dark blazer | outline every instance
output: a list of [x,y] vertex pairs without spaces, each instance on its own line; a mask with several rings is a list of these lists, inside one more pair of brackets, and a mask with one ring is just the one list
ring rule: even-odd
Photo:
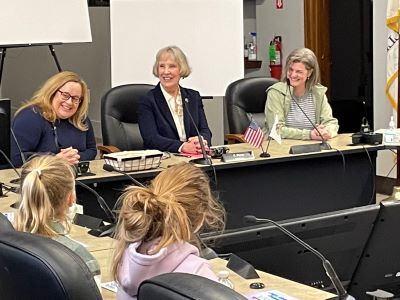
[[[88,126],[88,131],[82,131],[76,128],[66,119],[59,119],[53,124],[47,121],[42,115],[40,110],[34,106],[30,106],[20,111],[15,117],[12,124],[12,128],[15,134],[16,139],[20,147],[26,158],[36,153],[52,153],[57,154],[61,148],[67,148],[71,146],[78,150],[81,161],[91,160],[95,159],[97,152],[93,127],[88,117],[85,122]],[[20,151],[13,137],[11,140],[11,160],[16,168],[23,164]]]
[[[138,101],[138,122],[145,149],[154,149],[176,153],[183,142],[179,141],[179,136],[171,113],[167,102],[161,90],[160,83]],[[208,126],[201,97],[198,91],[180,87],[183,105],[187,105],[190,112],[198,128],[201,135],[208,141],[208,145],[211,145],[211,138],[212,134]],[[187,138],[197,136],[196,130],[185,108],[184,109],[184,125]]]

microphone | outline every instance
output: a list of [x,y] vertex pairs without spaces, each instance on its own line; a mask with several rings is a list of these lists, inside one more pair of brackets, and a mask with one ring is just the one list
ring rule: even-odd
[[117,221],[112,211],[109,207],[105,201],[103,197],[102,197],[93,189],[87,185],[77,180],[75,180],[76,185],[78,185],[82,187],[90,192],[95,196],[98,203],[107,216],[111,222],[111,224],[99,227],[98,229],[93,229],[88,232],[89,234],[102,237],[105,236],[112,236],[114,233],[116,221]]
[[17,179],[11,180],[11,183],[17,183],[13,181],[19,181],[21,176],[21,175],[15,167],[11,161],[4,152],[0,149],[0,152],[3,157],[13,169],[17,175],[18,177]]
[[127,173],[118,169],[117,169],[113,166],[109,164],[103,164],[103,170],[110,172],[117,172],[126,176],[136,185],[142,187],[146,187],[143,184],[131,176]]
[[25,164],[26,160],[25,154],[23,152],[20,146],[13,130],[11,126],[10,128],[10,131],[12,135],[13,139],[16,144],[17,147],[23,164]]
[[189,100],[186,96],[182,102],[183,107],[184,106],[187,113],[196,131],[199,141],[201,149],[203,156],[203,158],[200,158],[191,160],[191,162],[198,164],[207,165],[212,165],[212,161],[211,160],[207,154],[203,141],[203,139],[193,118],[187,106],[188,102],[189,104]]
[[[23,165],[26,161],[25,156],[22,151],[20,146],[17,140],[14,132],[11,126],[10,127],[10,131],[19,151]],[[7,113],[4,108],[1,108],[0,106],[0,114],[7,115]],[[12,164],[9,165],[13,166]]]
[[305,242],[285,228],[281,225],[274,221],[269,219],[260,219],[252,215],[247,215],[243,217],[243,222],[246,224],[251,224],[270,223],[277,227],[281,231],[288,236],[315,255],[321,259],[324,268],[326,273],[330,279],[333,285],[336,290],[338,297],[331,298],[329,299],[348,300],[355,300],[355,298],[348,294],[344,288],[333,267],[329,261],[318,251]]
[[[289,87],[289,91],[291,98],[299,109],[300,109],[304,116],[305,116],[312,126],[317,132],[321,138],[322,140],[321,144],[318,144],[320,149],[319,150],[319,151],[324,150],[329,150],[332,148],[331,147],[323,137],[321,133],[317,127],[312,121],[297,101],[293,96],[291,91]],[[295,154],[318,151],[316,147],[315,148],[315,143],[314,145],[309,145],[292,146],[289,153]],[[286,81],[288,86],[290,87],[290,81],[287,77]]]

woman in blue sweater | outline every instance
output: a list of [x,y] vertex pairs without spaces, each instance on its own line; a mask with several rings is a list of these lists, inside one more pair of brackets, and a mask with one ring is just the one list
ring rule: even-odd
[[19,108],[16,113],[12,124],[12,128],[15,135],[15,139],[11,139],[11,160],[15,166],[21,166],[24,160],[33,154],[38,153],[53,153],[72,164],[78,163],[80,161],[93,160],[97,154],[96,145],[93,128],[88,117],[89,95],[87,85],[75,72],[65,71],[56,74],[48,79],[44,84],[33,96],[33,97]]

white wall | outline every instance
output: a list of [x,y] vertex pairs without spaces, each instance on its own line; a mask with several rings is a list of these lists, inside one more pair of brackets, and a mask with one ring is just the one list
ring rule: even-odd
[[[386,57],[387,37],[386,16],[386,11],[387,1],[377,0],[373,0],[373,65],[374,113],[374,129],[387,128],[390,117],[393,111],[389,102],[385,95],[386,73]],[[396,157],[389,151],[378,151],[377,170],[377,175],[386,176],[394,164]],[[390,177],[396,177],[396,167],[390,174]]]
[[255,0],[256,12],[257,52],[257,59],[262,61],[262,65],[260,69],[256,70],[247,70],[246,76],[265,76],[270,74],[269,70],[268,49],[269,44],[275,35],[279,35],[282,36],[283,54],[282,61],[284,62],[288,54],[295,48],[304,47],[304,8],[303,1],[283,1],[284,5],[283,9],[276,9],[275,5],[276,1],[274,0]]
[[[89,10],[93,42],[80,44],[67,44],[54,47],[62,69],[75,71],[82,76],[90,88],[91,98],[89,113],[95,132],[96,139],[101,142],[100,108],[102,95],[111,88],[111,67],[110,44],[110,15],[108,7],[90,7]],[[49,77],[57,72],[56,66],[48,47],[27,47],[25,48],[11,48],[7,50],[4,65],[0,97],[11,98],[12,112],[13,114],[22,102],[30,98],[35,90]],[[203,100],[210,128],[213,133],[212,145],[223,144],[224,139],[223,110],[223,97],[215,97],[211,100]]]
[[[173,0],[113,0],[110,5],[111,35],[111,78],[112,86],[135,82],[141,82],[155,84],[159,81],[151,72],[157,51],[163,47],[170,45],[177,45],[184,51],[188,59],[192,72],[185,80],[181,82],[183,86],[192,88],[199,91],[202,96],[224,96],[226,88],[230,83],[244,77],[243,56],[243,0]],[[161,26],[154,26],[154,20],[159,20]]]

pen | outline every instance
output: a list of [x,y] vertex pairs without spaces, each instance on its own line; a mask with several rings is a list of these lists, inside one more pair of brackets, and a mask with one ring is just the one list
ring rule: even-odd
[[174,156],[189,157],[190,157],[192,156],[188,154],[186,155],[187,154],[178,153],[173,153]]
[[286,298],[282,297],[279,295],[272,292],[269,292],[269,297],[270,295],[271,299],[278,300],[286,300]]

